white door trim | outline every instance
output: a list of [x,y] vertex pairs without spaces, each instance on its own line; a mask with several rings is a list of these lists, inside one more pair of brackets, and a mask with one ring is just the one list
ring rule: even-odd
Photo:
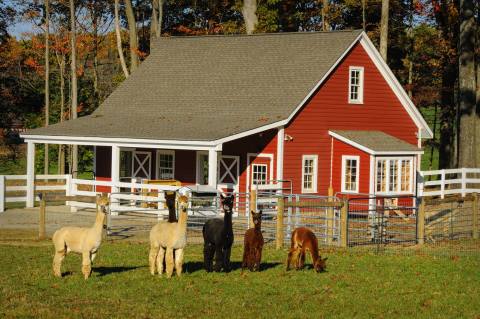
[[258,157],[269,158],[270,160],[270,179],[273,179],[273,168],[274,154],[272,153],[247,153],[247,168],[246,187],[245,192],[247,193],[249,192],[250,180],[250,168],[251,170],[250,163],[250,157]]
[[[137,150],[133,151],[132,162],[132,175],[133,177],[137,177],[137,173],[141,170],[144,172],[147,177],[147,179],[151,179],[151,158],[152,154],[151,152],[143,151],[135,151]],[[147,156],[141,162],[137,155],[138,154],[144,154]],[[144,166],[147,161],[148,163],[148,170],[149,171],[145,170]],[[135,160],[138,164],[139,166],[134,172],[135,165]]]

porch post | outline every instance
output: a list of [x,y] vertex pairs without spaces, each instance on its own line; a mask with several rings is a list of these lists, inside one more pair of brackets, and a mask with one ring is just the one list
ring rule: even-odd
[[[277,136],[277,152],[276,173],[276,179],[279,180],[283,180],[283,170],[284,150],[284,127],[282,127],[278,129]],[[279,186],[283,188],[283,184],[282,182],[278,182]]]
[[[120,147],[114,145],[112,146],[111,159],[111,182],[114,183],[118,183],[119,181],[120,165]],[[111,188],[111,193],[115,193],[119,191],[119,187],[113,186]]]
[[208,152],[208,185],[212,187],[217,188],[218,172],[218,166],[219,154],[220,152],[214,149],[210,149]]
[[26,187],[27,185],[26,198],[26,208],[30,208],[34,207],[35,195],[35,189],[34,185],[35,177],[35,144],[32,142],[27,142],[27,182]]

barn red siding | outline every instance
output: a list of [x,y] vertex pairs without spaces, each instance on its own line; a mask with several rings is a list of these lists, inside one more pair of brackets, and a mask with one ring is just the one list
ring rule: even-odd
[[196,151],[182,150],[175,150],[175,170],[174,175],[175,179],[180,181],[183,185],[196,184]]
[[[330,155],[330,137],[327,130],[349,130],[380,130],[415,145],[417,144],[416,133],[418,129],[383,77],[360,44],[357,44],[345,58],[323,85],[285,129],[285,133],[293,137],[293,141],[286,141],[284,149],[284,178],[293,180],[294,193],[301,193],[301,162],[303,154],[318,154],[318,193],[327,194],[329,179]],[[349,66],[364,66],[364,104],[348,104],[348,94]],[[334,189],[335,192],[340,191],[339,187]]]
[[273,179],[276,179],[276,162],[277,158],[276,154],[277,148],[277,130],[276,129],[252,135],[240,139],[225,143],[223,147],[222,154],[227,155],[233,155],[240,156],[240,181],[239,192],[246,192],[247,162],[247,153],[260,153],[273,154]]

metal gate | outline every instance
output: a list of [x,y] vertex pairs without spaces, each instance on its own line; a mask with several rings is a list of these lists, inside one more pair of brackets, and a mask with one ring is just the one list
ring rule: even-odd
[[349,246],[380,244],[415,244],[417,239],[417,201],[415,196],[400,196],[398,197],[375,197],[353,198],[348,200],[348,217],[347,225]]

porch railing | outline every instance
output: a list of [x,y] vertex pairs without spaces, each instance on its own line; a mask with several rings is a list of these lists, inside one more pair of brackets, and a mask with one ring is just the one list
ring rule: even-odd
[[439,196],[443,199],[445,195],[460,194],[464,198],[467,194],[476,193],[480,193],[480,168],[460,168],[458,169],[446,169],[430,171],[420,171],[418,177],[417,184],[418,182],[418,196],[423,197],[428,197]]

